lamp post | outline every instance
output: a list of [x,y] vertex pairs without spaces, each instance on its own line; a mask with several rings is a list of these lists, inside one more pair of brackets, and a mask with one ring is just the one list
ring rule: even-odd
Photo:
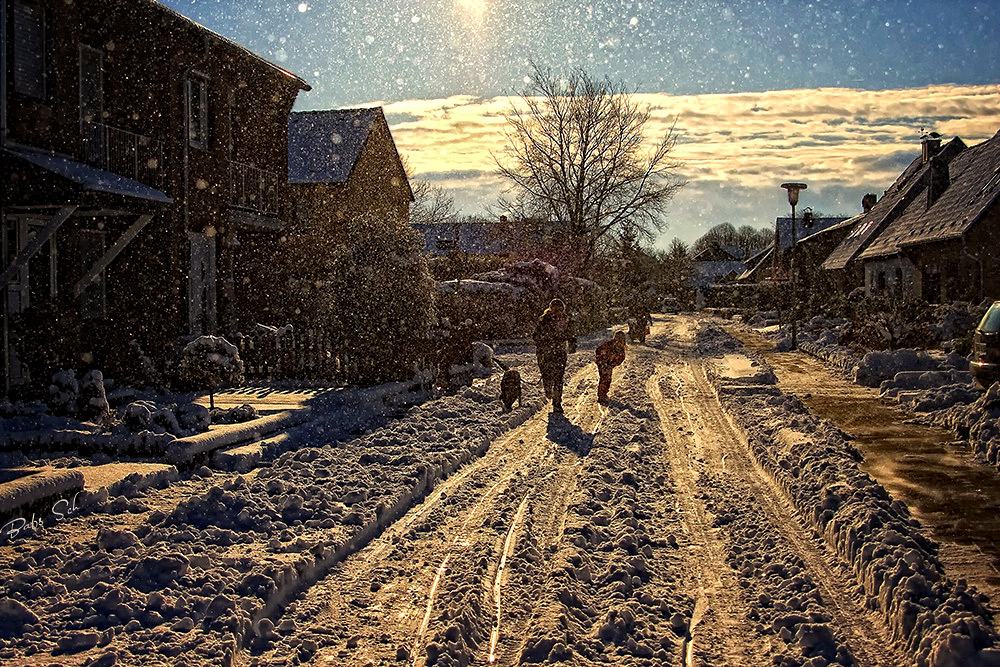
[[799,191],[807,189],[807,184],[790,182],[781,184],[782,188],[787,190],[787,194],[792,213],[791,220],[791,229],[792,239],[789,269],[791,284],[792,308],[791,337],[791,349],[797,349],[797,292],[796,265],[797,235],[795,217],[795,210],[799,197]]

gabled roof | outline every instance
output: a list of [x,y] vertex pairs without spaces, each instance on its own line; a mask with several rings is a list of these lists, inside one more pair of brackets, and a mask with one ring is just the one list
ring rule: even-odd
[[771,244],[747,259],[745,263],[746,267],[745,271],[736,278],[737,282],[748,282],[756,279],[760,271],[763,267],[773,265],[774,244]]
[[[843,269],[875,239],[889,223],[903,213],[905,209],[925,188],[930,168],[931,162],[924,163],[922,157],[917,156],[876,203],[862,218],[855,223],[855,227],[822,264],[823,268],[829,270]],[[939,159],[949,163],[966,148],[960,138],[956,137],[938,152]]]
[[712,244],[698,252],[692,259],[696,262],[729,261],[742,261],[743,257],[743,251],[741,247],[737,245],[724,245]]
[[294,81],[300,90],[310,91],[311,87],[300,77],[282,68],[234,41],[196,22],[177,11],[166,6],[157,0],[145,0],[148,4],[189,25],[223,43],[271,69],[272,69]]
[[375,124],[380,120],[385,121],[380,107],[354,109],[300,112],[292,112],[289,117],[288,151],[289,183],[343,183],[347,181]]
[[831,235],[852,226],[863,218],[865,214],[860,214],[849,218],[833,218],[829,220],[838,220],[840,221],[824,227],[797,241],[801,245],[808,242],[815,242],[824,240]]
[[[797,242],[801,242],[808,237],[840,223],[845,220],[846,216],[820,217],[814,217],[809,228],[805,227],[803,218],[801,214],[796,216],[795,233]],[[789,249],[792,244],[792,221],[790,217],[777,217],[776,226],[782,249]]]
[[1000,197],[1000,131],[990,139],[964,151],[952,160],[949,166],[950,184],[931,206],[927,207],[925,197],[914,200],[900,217],[887,226],[885,230],[860,257],[873,258],[896,255],[904,246],[961,238]]

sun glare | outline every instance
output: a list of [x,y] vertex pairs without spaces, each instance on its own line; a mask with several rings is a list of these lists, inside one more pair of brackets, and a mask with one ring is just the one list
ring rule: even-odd
[[458,9],[467,17],[477,23],[481,22],[485,16],[486,10],[486,0],[455,0]]

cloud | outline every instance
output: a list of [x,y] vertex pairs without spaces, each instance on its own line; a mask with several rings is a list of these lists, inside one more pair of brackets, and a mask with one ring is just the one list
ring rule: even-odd
[[[852,214],[860,208],[860,196],[866,192],[882,192],[918,152],[921,129],[938,131],[947,138],[958,135],[969,145],[983,141],[1000,129],[1000,85],[962,86],[938,85],[918,88],[874,91],[845,88],[825,88],[703,95],[635,94],[634,99],[650,111],[645,135],[651,142],[673,129],[678,139],[674,157],[682,163],[678,174],[689,183],[676,197],[668,213],[668,227],[679,236],[691,239],[717,222],[762,225],[785,213],[784,191],[774,192],[783,180],[800,180],[811,184],[803,204],[812,196],[824,212]],[[398,147],[407,157],[416,177],[428,177],[454,191],[457,201],[468,213],[477,212],[494,201],[503,184],[496,175],[494,156],[503,160],[505,115],[513,103],[506,97],[482,98],[458,94],[447,98],[396,102],[384,106]]]

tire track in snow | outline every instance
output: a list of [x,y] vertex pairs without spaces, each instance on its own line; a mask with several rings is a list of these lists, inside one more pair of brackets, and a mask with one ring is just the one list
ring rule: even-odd
[[810,529],[804,525],[781,488],[750,454],[743,435],[722,408],[701,364],[688,368],[690,381],[686,386],[690,408],[703,420],[702,428],[719,435],[718,453],[725,453],[733,471],[770,519],[769,525],[776,530],[802,561],[822,595],[822,601],[833,617],[835,627],[844,633],[848,644],[859,664],[876,666],[908,664],[908,660],[900,652],[890,637],[881,618],[866,608],[852,592],[857,590],[857,583],[835,555],[827,551]]
[[[697,554],[692,560],[698,567],[690,594],[696,599],[680,659],[685,666],[694,665],[698,646],[718,642],[727,649],[727,664],[753,664],[763,656],[774,652],[763,641],[752,642],[740,631],[745,623],[746,607],[733,593],[740,589],[723,554],[725,549],[713,527],[713,521],[703,503],[699,501],[698,465],[703,463],[704,454],[699,429],[684,399],[683,390],[676,393],[683,423],[688,427],[683,433],[677,430],[678,415],[669,411],[659,383],[665,379],[678,388],[684,385],[680,375],[663,365],[658,365],[646,384],[646,389],[659,415],[665,441],[664,457],[677,487],[676,501],[685,531],[691,539]],[[702,626],[705,622],[713,625],[705,631],[706,638],[702,640]]]

